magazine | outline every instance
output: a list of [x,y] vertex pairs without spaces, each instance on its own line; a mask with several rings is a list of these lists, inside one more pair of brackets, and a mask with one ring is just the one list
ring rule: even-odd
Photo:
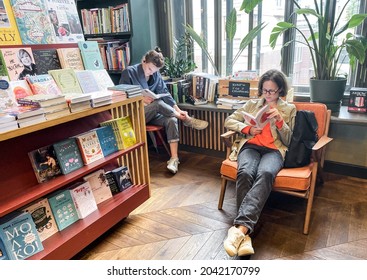
[[266,105],[258,111],[256,115],[257,116],[254,116],[246,112],[242,112],[244,116],[245,122],[251,125],[259,128],[263,128],[269,121],[268,116],[269,114],[266,112],[270,109],[270,105]]
[[153,92],[148,89],[143,89],[142,92],[143,96],[151,97],[153,99],[159,99],[166,96],[170,96],[171,94],[169,92],[165,93],[157,94]]

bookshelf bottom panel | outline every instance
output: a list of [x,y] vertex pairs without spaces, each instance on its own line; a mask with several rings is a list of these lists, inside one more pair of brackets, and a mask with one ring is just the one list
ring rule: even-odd
[[144,184],[142,185],[136,185],[116,195],[112,198],[102,203],[98,206],[98,210],[94,212],[85,218],[78,221],[62,231],[55,234],[44,241],[43,242],[44,250],[33,256],[27,259],[66,260],[71,258],[123,219],[127,217],[132,211],[148,199],[150,194],[148,185]]

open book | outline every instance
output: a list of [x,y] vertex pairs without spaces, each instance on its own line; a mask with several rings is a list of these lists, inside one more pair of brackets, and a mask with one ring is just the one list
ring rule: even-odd
[[269,121],[268,116],[269,114],[266,112],[269,110],[270,106],[268,105],[266,105],[257,112],[256,116],[254,116],[246,112],[243,112],[244,118],[246,123],[248,123],[248,124],[259,128],[263,128]]
[[167,96],[172,95],[168,92],[169,93],[165,93],[157,94],[148,89],[143,89],[142,91],[142,95],[145,96],[151,97],[153,99],[157,99]]

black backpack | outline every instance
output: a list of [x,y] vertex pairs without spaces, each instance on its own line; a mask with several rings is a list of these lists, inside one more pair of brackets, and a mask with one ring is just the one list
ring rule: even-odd
[[305,166],[309,164],[312,151],[312,147],[314,146],[318,139],[317,131],[318,125],[313,111],[301,110],[297,111],[294,128],[291,141],[285,156],[284,167],[289,168],[300,167]]

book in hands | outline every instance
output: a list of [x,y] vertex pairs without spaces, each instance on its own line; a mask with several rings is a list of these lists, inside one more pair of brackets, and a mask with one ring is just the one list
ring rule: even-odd
[[269,105],[265,105],[264,107],[259,110],[255,116],[252,115],[246,112],[242,112],[244,116],[245,122],[248,124],[258,128],[262,128],[271,120],[269,119],[268,118],[269,114],[267,112],[270,108],[270,106]]
[[159,99],[166,96],[170,96],[172,94],[168,93],[165,93],[157,94],[148,89],[143,89],[142,91],[142,95],[145,97],[146,96],[151,98],[155,100],[155,99]]

